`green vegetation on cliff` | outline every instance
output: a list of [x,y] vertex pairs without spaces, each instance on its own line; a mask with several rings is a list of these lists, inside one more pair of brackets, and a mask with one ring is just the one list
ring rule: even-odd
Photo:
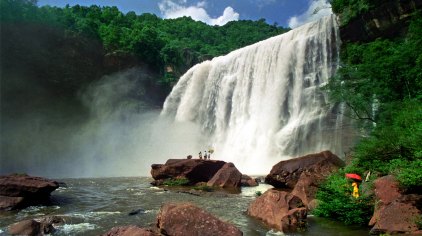
[[414,13],[406,36],[393,39],[386,39],[380,38],[370,42],[362,43],[346,43],[342,45],[341,56],[341,65],[336,76],[332,78],[326,88],[334,102],[344,102],[348,107],[348,115],[355,118],[367,134],[355,147],[352,153],[351,163],[338,173],[330,177],[318,193],[318,198],[324,202],[315,212],[319,215],[333,218],[351,224],[359,223],[364,225],[368,223],[367,200],[371,198],[370,191],[360,193],[362,197],[357,201],[350,196],[351,186],[343,190],[344,173],[355,173],[365,176],[370,170],[373,178],[390,174],[396,177],[405,191],[419,193],[422,185],[422,47],[422,17],[421,13]]
[[[287,29],[267,24],[264,19],[257,21],[251,21],[247,20],[231,22],[223,26],[209,26],[202,22],[195,21],[188,17],[164,20],[152,14],[137,15],[133,12],[123,13],[119,11],[117,7],[100,7],[95,5],[88,7],[76,5],[72,7],[68,6],[62,8],[46,6],[37,7],[35,0],[0,0],[0,13],[2,28],[2,41],[6,42],[5,48],[13,47],[15,48],[24,47],[24,50],[6,50],[7,57],[20,58],[16,61],[31,63],[35,61],[42,61],[36,67],[52,69],[58,73],[70,74],[67,80],[60,80],[60,76],[47,74],[43,77],[48,80],[53,78],[60,83],[77,86],[84,82],[79,80],[80,70],[90,73],[89,66],[93,66],[104,71],[102,74],[136,65],[145,64],[158,75],[154,82],[160,83],[168,90],[182,73],[193,65],[206,59],[225,54],[231,51],[287,31]],[[71,66],[78,64],[77,59],[60,65],[54,65],[54,60],[60,57],[55,51],[62,52],[61,56],[73,58],[80,56],[82,61],[87,58],[74,72],[71,68],[64,70],[61,66],[67,64]],[[56,44],[46,47],[37,42],[44,42],[46,38],[55,39]],[[27,46],[23,44],[21,39],[13,37],[30,38],[34,42]],[[118,61],[110,66],[97,63],[103,61]],[[38,55],[26,56],[27,51],[37,51]],[[93,75],[86,80],[90,80],[98,76]],[[84,53],[91,48],[92,52]],[[76,53],[82,55],[71,56]],[[43,72],[50,73],[47,69]],[[67,51],[65,47],[70,47]]]

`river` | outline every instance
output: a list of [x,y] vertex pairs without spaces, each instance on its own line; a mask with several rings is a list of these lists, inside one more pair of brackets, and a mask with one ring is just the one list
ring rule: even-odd
[[[157,215],[161,205],[167,202],[191,202],[222,219],[235,225],[242,230],[245,236],[276,235],[284,235],[279,232],[275,232],[258,221],[246,215],[247,206],[256,198],[256,191],[266,192],[264,191],[272,186],[264,184],[255,187],[243,187],[241,193],[233,194],[220,192],[209,193],[197,196],[175,189],[167,191],[150,185],[152,178],[142,177],[120,177],[118,178],[95,178],[73,179],[62,179],[58,181],[66,183],[66,187],[61,187],[52,193],[52,204],[48,206],[34,206],[18,211],[0,213],[0,235],[7,235],[7,226],[15,222],[47,215],[60,215],[67,221],[52,235],[98,235],[106,232],[115,226],[120,226],[132,224],[142,227],[148,227],[155,224]],[[308,231],[288,235],[300,236],[304,235],[351,236],[368,235],[369,230],[358,227],[347,227],[332,221],[310,216],[309,221]],[[131,211],[140,209],[140,214],[128,215]]]

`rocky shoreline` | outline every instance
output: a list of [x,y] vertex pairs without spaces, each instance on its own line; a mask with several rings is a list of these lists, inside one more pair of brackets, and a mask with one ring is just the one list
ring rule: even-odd
[[[257,195],[245,211],[251,217],[259,220],[269,228],[286,233],[306,230],[307,224],[307,216],[318,204],[315,198],[318,188],[330,174],[344,166],[343,161],[328,150],[320,153],[312,154],[280,162],[274,165],[270,173],[265,177],[265,181],[275,187]],[[215,160],[183,159],[170,159],[164,164],[152,164],[151,174],[154,180],[151,184],[172,191],[180,191],[175,188],[170,188],[166,185],[172,181],[177,181],[185,186],[183,192],[206,198],[210,194],[219,194],[223,197],[231,195],[233,189],[241,192],[241,186],[255,186],[259,184],[258,180],[242,174],[233,163]],[[134,225],[115,227],[102,235],[244,235],[234,224],[223,221],[210,213],[188,202],[180,202],[174,203],[168,202],[163,204],[157,215],[154,225],[144,228]],[[373,216],[369,224],[372,234],[418,234],[422,232],[413,219],[420,217],[422,196],[414,193],[407,193],[400,189],[397,181],[391,176],[383,176],[374,181],[374,191],[366,194],[374,194],[375,198],[374,202],[375,208]],[[0,201],[1,211],[19,210],[31,205],[48,204],[50,193],[59,187],[59,182],[42,178],[16,174],[7,176],[0,176]],[[10,235],[41,235],[53,233],[58,225],[62,225],[67,220],[62,217],[51,215],[21,221],[9,226],[7,230]]]

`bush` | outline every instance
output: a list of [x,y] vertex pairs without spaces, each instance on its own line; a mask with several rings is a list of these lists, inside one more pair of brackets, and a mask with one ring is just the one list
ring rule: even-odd
[[257,197],[261,196],[262,194],[262,192],[260,191],[256,191],[255,194]]
[[396,159],[390,162],[390,170],[391,174],[395,175],[400,184],[405,188],[414,188],[418,186],[421,186],[422,180],[422,159],[420,159],[413,161],[409,161]]
[[372,196],[361,196],[358,198],[351,197],[352,189],[350,181],[344,177],[344,170],[341,171],[330,176],[324,184],[319,189],[317,193],[317,199],[321,201],[316,209],[312,213],[318,216],[325,217],[340,221],[347,224],[367,225],[373,213]]

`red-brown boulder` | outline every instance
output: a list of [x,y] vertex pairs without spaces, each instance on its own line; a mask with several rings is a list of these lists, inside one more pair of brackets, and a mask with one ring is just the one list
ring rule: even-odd
[[233,163],[226,163],[207,183],[208,186],[213,186],[225,188],[239,188],[241,184],[241,181],[242,175]]
[[35,177],[26,175],[10,175],[6,176],[0,176],[0,195],[14,197],[35,197],[39,196],[43,197],[45,196],[49,196],[51,192],[58,188],[59,184],[55,181],[39,177]]
[[208,182],[217,172],[225,163],[224,161],[211,160],[189,159],[170,159],[164,164],[153,164],[152,167],[151,174],[155,181],[156,186],[165,179],[174,178],[185,178],[189,180],[192,185],[199,182]]
[[42,203],[48,201],[51,192],[58,188],[59,186],[58,182],[43,178],[39,177],[35,177],[26,175],[21,175],[13,174],[15,175],[0,176],[0,210],[10,210],[19,208],[24,207],[30,205]]
[[413,234],[418,232],[421,233],[418,228],[417,219],[421,216],[421,212],[417,207],[422,201],[422,196],[414,194],[405,194],[401,193],[398,183],[393,176],[385,176],[378,179],[374,183],[376,200],[377,203],[375,207],[374,214],[370,221],[369,225],[374,227],[370,230],[372,234],[395,234],[400,233]]
[[241,186],[248,187],[253,187],[258,186],[258,184],[257,180],[247,175],[242,175],[241,184]]
[[204,210],[189,203],[170,203],[162,206],[157,217],[157,226],[161,234],[175,236],[183,236],[187,235],[192,236],[213,236],[217,235],[232,236],[239,236],[244,234],[237,228],[228,223],[222,221]]
[[336,170],[340,167],[344,166],[344,162],[338,157],[334,154],[329,151],[324,151],[320,153],[312,154],[288,160],[282,161],[274,165],[272,169],[265,179],[266,183],[270,184],[278,188],[288,188],[293,189],[299,179],[299,178],[304,171],[311,173],[316,173],[320,174],[324,176],[328,176],[332,172]]
[[32,220],[26,220],[18,222],[12,225],[8,228],[8,233],[11,235],[43,235],[44,233],[41,227],[42,227],[42,224],[41,223],[31,219]]
[[45,216],[47,217],[43,217],[34,219],[24,220],[16,223],[8,227],[8,233],[11,235],[41,235],[50,234],[54,232],[55,230],[54,225],[60,224],[64,222],[64,219],[60,217],[56,216]]
[[11,210],[17,208],[24,203],[24,198],[22,197],[16,197],[0,196],[0,211],[5,210]]
[[311,201],[315,199],[316,193],[320,185],[326,178],[327,177],[319,173],[313,172],[312,173],[305,171],[300,175],[299,179],[291,193],[294,195],[300,197],[306,207]]
[[264,194],[259,197],[253,202],[250,205],[247,211],[248,214],[261,220],[271,227],[283,232],[288,232],[295,231],[296,229],[304,227],[307,215],[307,211],[303,204],[302,200],[298,197],[284,191],[272,190],[267,190]]
[[130,226],[126,226],[114,227],[109,231],[104,234],[101,235],[104,236],[156,236],[159,234],[156,234],[152,231],[149,229],[140,228],[140,227],[132,225],[128,225]]

